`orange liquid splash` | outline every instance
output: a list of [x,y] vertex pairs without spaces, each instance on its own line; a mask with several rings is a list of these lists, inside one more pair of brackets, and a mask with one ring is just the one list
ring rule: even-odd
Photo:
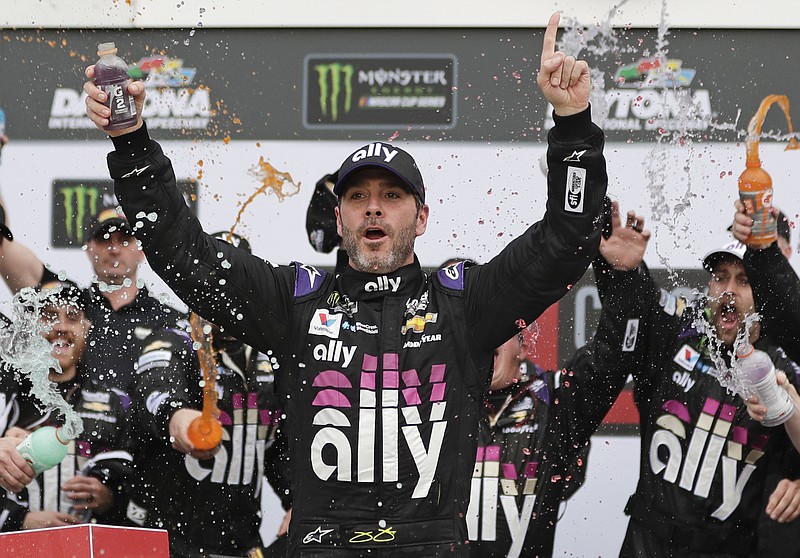
[[258,162],[255,166],[250,168],[249,173],[257,179],[261,184],[257,190],[244,202],[240,208],[233,226],[231,227],[230,232],[233,233],[241,221],[246,208],[251,204],[258,195],[272,192],[277,196],[279,201],[283,201],[288,197],[296,195],[300,190],[301,183],[295,183],[290,173],[279,171],[268,162],[261,155]]
[[199,363],[203,374],[203,406],[201,416],[193,420],[189,428],[188,436],[195,449],[204,450],[210,450],[214,448],[220,443],[222,436],[222,429],[218,419],[220,412],[217,406],[218,398],[216,388],[217,372],[211,332],[205,330],[210,329],[210,324],[195,313],[190,313],[190,319],[192,340],[200,346],[197,351]]
[[[192,338],[195,343],[199,344],[198,357],[203,375],[203,406],[202,415],[193,420],[189,428],[189,438],[196,449],[209,450],[217,446],[222,439],[222,429],[218,419],[220,412],[217,405],[217,393],[216,389],[217,371],[211,333],[204,331],[210,324],[195,313],[190,313],[190,321]],[[261,182],[261,186],[241,205],[234,223],[229,230],[226,240],[230,242],[236,229],[240,224],[245,211],[258,195],[274,192],[280,201],[297,194],[300,189],[300,183],[295,183],[291,175],[277,170],[261,156],[257,165],[249,171]],[[201,167],[204,162],[198,161]]]
[[[754,219],[753,230],[747,244],[760,245],[767,244],[776,240],[777,236],[775,217],[771,214],[773,193],[771,176],[762,168],[758,151],[763,122],[769,109],[776,102],[784,112],[788,125],[789,133],[794,134],[789,109],[789,99],[783,95],[769,95],[763,99],[757,111],[748,124],[748,136],[746,146],[746,169],[740,176],[738,182],[740,198],[745,207],[747,213]],[[800,149],[800,145],[793,136],[785,150],[795,150]]]

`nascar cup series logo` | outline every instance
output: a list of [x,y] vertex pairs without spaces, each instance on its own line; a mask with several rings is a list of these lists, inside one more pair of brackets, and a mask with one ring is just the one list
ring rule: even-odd
[[[173,129],[204,129],[208,126],[212,112],[211,100],[209,90],[202,85],[195,84],[196,68],[184,66],[184,60],[159,55],[141,58],[137,63],[130,66],[127,72],[132,79],[143,80],[148,91],[142,115],[147,121],[148,128]],[[49,129],[91,129],[95,127],[85,114],[85,94],[80,89],[66,88],[57,88],[54,93],[48,125]]]

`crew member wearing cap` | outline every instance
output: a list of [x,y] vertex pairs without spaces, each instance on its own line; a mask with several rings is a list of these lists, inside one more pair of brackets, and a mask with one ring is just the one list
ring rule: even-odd
[[[91,286],[85,290],[87,299],[86,314],[93,324],[84,362],[89,375],[105,386],[127,392],[133,379],[134,367],[144,340],[153,330],[175,324],[180,317],[180,313],[154,298],[138,278],[138,269],[144,258],[125,215],[117,208],[106,208],[98,214],[89,228],[85,250],[95,275]],[[5,215],[3,211],[0,232],[10,241],[0,243],[0,272],[12,292],[58,280],[58,275],[46,267],[32,251],[18,239],[14,240],[5,225]]]
[[[211,327],[217,375],[218,406],[223,433],[218,447],[205,451],[194,448],[188,434],[189,424],[200,415],[203,404],[202,372],[192,339],[187,329],[167,329],[154,332],[147,340],[139,359],[133,399],[131,434],[137,445],[128,519],[139,526],[168,529],[171,558],[191,558],[210,555],[243,556],[249,549],[262,545],[259,536],[262,480],[266,473],[287,510],[291,504],[285,481],[288,458],[276,452],[273,444],[282,412],[274,390],[274,374],[270,357]],[[248,240],[237,235],[221,232],[213,235],[223,247],[229,241],[241,250],[250,251]]]
[[[627,361],[635,383],[634,397],[640,414],[641,447],[639,483],[625,510],[630,520],[620,557],[725,557],[750,555],[756,548],[756,533],[766,476],[791,444],[784,428],[767,428],[749,416],[744,400],[719,385],[708,334],[716,337],[724,348],[720,356],[729,364],[732,344],[746,326],[745,318],[755,312],[754,299],[742,259],[745,247],[735,242],[706,254],[702,265],[711,275],[706,299],[686,307],[652,281],[643,257],[650,235],[635,212],[627,213],[627,235],[615,243],[601,242],[600,251],[611,270],[598,274],[598,286],[603,304],[600,320],[612,319],[630,331],[630,342],[620,347],[619,358]],[[750,341],[794,380],[797,365],[763,332],[757,321],[749,327]],[[790,493],[776,503],[770,514],[778,521],[789,521],[800,513],[797,500]],[[612,222],[621,223],[618,205],[614,202]],[[704,333],[698,325],[704,316],[712,331]]]
[[[6,493],[0,500],[0,532],[70,525],[91,520],[108,524],[123,524],[127,505],[127,479],[130,472],[131,455],[126,448],[125,429],[126,411],[123,401],[116,393],[99,385],[88,375],[83,360],[87,346],[91,324],[85,312],[87,302],[85,293],[70,282],[52,281],[39,288],[48,294],[38,316],[50,328],[41,334],[53,346],[52,355],[59,363],[60,369],[50,369],[49,380],[55,383],[59,392],[82,420],[84,429],[79,438],[69,444],[67,456],[57,467],[42,474],[18,494]],[[7,435],[22,437],[43,425],[59,426],[63,417],[50,413],[22,417]],[[31,397],[25,391],[20,397]]]
[[[800,300],[800,281],[788,261],[792,256],[791,239],[791,224],[784,213],[777,211],[777,240],[771,244],[748,246],[743,258],[745,268],[753,290],[756,307],[766,332],[775,338],[793,359],[800,360],[800,336],[797,329],[800,325],[797,317]],[[760,557],[776,557],[796,556],[800,550],[800,528],[796,521],[786,524],[779,524],[768,519],[772,515],[768,498],[774,500],[778,492],[797,493],[798,480],[790,480],[784,477],[795,479],[800,475],[800,459],[796,452],[788,452],[784,464],[766,480],[765,496],[768,513],[763,515],[759,526],[759,544],[756,555]],[[749,243],[753,219],[747,215],[742,204],[737,200],[732,232],[739,242]],[[751,416],[762,421],[766,408],[754,397],[750,405]],[[794,417],[782,427],[792,433]],[[784,384],[791,393],[790,384]]]
[[[589,66],[554,50],[559,16],[554,13],[545,32],[538,85],[555,110],[555,126],[550,132],[547,214],[488,263],[466,269],[460,263],[428,276],[414,254],[415,239],[426,231],[429,213],[423,179],[412,156],[394,144],[376,141],[351,153],[340,166],[335,187],[337,228],[349,258],[349,266],[336,276],[302,263],[281,266],[221,244],[205,233],[177,190],[171,164],[142,122],[112,135],[115,150],[107,159],[118,197],[128,215],[156,212],[156,220],[143,219],[136,232],[153,267],[192,309],[259,351],[274,351],[277,387],[286,404],[286,424],[292,461],[293,514],[289,530],[288,556],[468,556],[465,516],[477,446],[475,437],[481,402],[489,382],[494,349],[518,333],[520,320],[530,323],[581,277],[597,251],[600,232],[596,225],[607,185],[602,132],[589,119]],[[107,124],[105,93],[87,81],[87,114],[99,127]],[[135,82],[128,89],[140,106],[145,100],[143,84]]]

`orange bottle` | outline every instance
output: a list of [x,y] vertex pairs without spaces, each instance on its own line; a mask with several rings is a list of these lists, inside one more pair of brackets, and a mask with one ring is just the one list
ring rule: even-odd
[[[790,134],[793,133],[791,119],[789,112],[789,101],[787,97],[782,95],[769,95],[763,99],[757,112],[749,122],[746,149],[747,157],[745,170],[738,179],[739,195],[747,213],[754,219],[751,236],[747,240],[747,245],[761,245],[773,243],[777,238],[777,221],[771,210],[773,198],[772,178],[762,167],[758,152],[759,140],[762,129],[763,120],[772,104],[777,103],[782,108],[787,120]],[[793,136],[785,150],[800,149],[800,145]]]

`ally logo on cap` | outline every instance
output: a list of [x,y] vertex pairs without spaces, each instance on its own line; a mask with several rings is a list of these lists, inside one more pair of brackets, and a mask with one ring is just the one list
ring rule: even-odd
[[381,143],[373,143],[353,153],[351,160],[353,162],[357,162],[370,157],[381,157],[385,163],[390,163],[391,161],[399,152],[398,150]]

